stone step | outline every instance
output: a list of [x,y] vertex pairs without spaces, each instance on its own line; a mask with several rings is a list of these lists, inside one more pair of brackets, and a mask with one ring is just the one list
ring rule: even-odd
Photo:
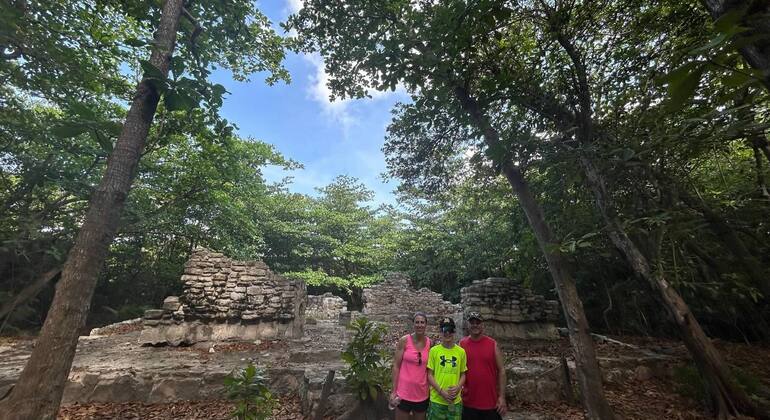
[[328,350],[310,350],[292,351],[289,355],[289,362],[294,363],[314,364],[324,362],[341,362],[341,350],[330,349]]

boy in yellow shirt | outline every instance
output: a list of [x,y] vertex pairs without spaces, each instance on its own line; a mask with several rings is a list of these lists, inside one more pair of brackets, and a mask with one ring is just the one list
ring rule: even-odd
[[427,420],[460,420],[462,414],[461,395],[467,369],[467,361],[465,350],[455,343],[455,324],[452,318],[446,317],[441,320],[439,326],[441,333],[441,343],[431,348],[429,354],[427,366],[428,372],[428,382],[431,386],[430,399],[430,404]]

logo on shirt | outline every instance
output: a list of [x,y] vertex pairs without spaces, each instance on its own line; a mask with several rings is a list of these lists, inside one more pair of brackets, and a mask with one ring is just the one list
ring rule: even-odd
[[457,365],[457,357],[452,355],[451,360],[447,359],[444,355],[441,355],[440,358],[441,362],[440,363],[441,366],[445,366],[447,362],[448,363],[449,363],[453,366],[451,367],[456,367]]

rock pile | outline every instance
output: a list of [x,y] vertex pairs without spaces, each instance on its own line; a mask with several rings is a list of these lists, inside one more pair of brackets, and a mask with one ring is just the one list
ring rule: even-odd
[[145,311],[143,330],[140,339],[143,343],[152,344],[168,343],[172,345],[189,344],[200,341],[216,341],[234,339],[246,340],[259,338],[298,337],[302,335],[306,298],[306,284],[299,280],[290,280],[274,273],[261,261],[237,261],[205,249],[197,249],[185,265],[182,297],[167,297],[161,309]]
[[363,314],[371,319],[386,321],[397,319],[411,320],[414,313],[418,311],[426,313],[431,323],[437,318],[447,316],[459,317],[462,310],[460,306],[443,300],[441,295],[426,288],[415,290],[409,285],[409,277],[401,273],[389,273],[385,278],[383,282],[363,290]]
[[337,320],[340,313],[347,310],[347,304],[345,300],[340,297],[336,296],[329,292],[322,295],[308,295],[307,300],[307,305],[305,313],[306,317],[317,319],[326,319]]
[[557,301],[547,300],[542,296],[536,295],[516,281],[505,278],[489,278],[481,280],[475,280],[471,285],[461,289],[461,299],[464,316],[471,312],[479,312],[483,318],[486,333],[498,340],[527,338],[538,339],[549,339],[558,337],[558,333],[555,327],[559,314],[559,305]]

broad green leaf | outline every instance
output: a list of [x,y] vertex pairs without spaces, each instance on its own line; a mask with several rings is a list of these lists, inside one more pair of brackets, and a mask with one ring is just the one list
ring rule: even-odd
[[167,78],[160,70],[147,60],[140,60],[140,64],[142,69],[144,73],[144,77],[152,79],[156,79],[164,82]]
[[674,82],[670,82],[668,88],[669,100],[668,107],[672,110],[678,110],[682,108],[686,102],[692,98],[699,84],[702,75],[705,70],[706,66],[702,64],[694,68],[682,77]]
[[736,70],[731,72],[725,77],[721,80],[726,86],[735,88],[740,87],[755,80],[752,76],[741,71]]
[[128,38],[123,42],[127,45],[134,47],[142,47],[147,45],[148,44],[144,41],[140,40],[136,38]]
[[735,31],[746,12],[747,8],[736,8],[725,13],[721,16],[714,22],[714,26],[717,31],[721,33],[736,33]]
[[173,111],[180,110],[190,110],[198,106],[198,102],[189,96],[176,90],[172,90],[165,93],[163,97],[166,108]]
[[74,102],[70,104],[70,109],[84,119],[93,121],[97,118],[93,110],[88,106],[82,103],[78,102]]
[[702,62],[694,61],[690,61],[671,71],[665,75],[658,78],[657,81],[662,84],[665,83],[679,83],[683,80],[698,66],[702,64]]
[[64,123],[64,124],[57,126],[53,128],[53,134],[59,137],[64,138],[68,138],[75,137],[87,131],[88,131],[89,127],[85,125],[81,124]]

